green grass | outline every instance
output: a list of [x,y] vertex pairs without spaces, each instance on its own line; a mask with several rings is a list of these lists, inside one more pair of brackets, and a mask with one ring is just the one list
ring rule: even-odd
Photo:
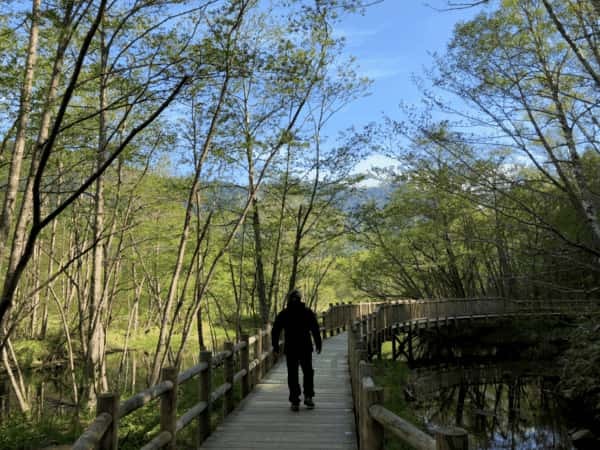
[[51,445],[70,444],[74,442],[84,429],[77,423],[73,423],[72,418],[58,415],[46,415],[37,419],[23,416],[19,414],[15,414],[0,421],[0,448],[8,450],[28,450],[39,449]]
[[[123,450],[131,450],[138,449],[155,437],[159,431],[159,400],[157,399],[122,419],[119,425],[119,448]],[[179,417],[198,402],[198,392],[197,377],[178,387],[177,417]],[[178,448],[193,448],[197,423],[194,419],[186,428],[177,433]],[[224,420],[223,407],[223,400],[219,399],[212,404],[211,424],[213,429]],[[213,371],[212,382],[213,391],[224,382],[223,368],[218,368]],[[234,397],[236,406],[241,399],[241,390],[238,382],[234,386]]]
[[[13,411],[9,416],[0,418],[0,450],[25,450],[42,448],[49,445],[72,444],[82,432],[85,425],[93,419],[93,414],[82,413],[77,417],[46,412],[41,418],[36,413],[25,416]],[[152,439],[159,431],[159,400],[156,399],[120,421],[119,428],[120,447],[124,450],[137,449]],[[22,367],[33,367],[55,355],[66,355],[66,346],[58,324],[53,324],[45,341],[33,340],[21,340],[14,342],[15,351]],[[153,355],[159,332],[158,328],[150,328],[147,332],[141,331],[129,341],[128,348],[143,354]],[[178,396],[178,417],[198,401],[196,378],[179,387]],[[197,359],[198,345],[196,329],[188,337],[182,370],[188,369]],[[112,329],[107,337],[107,350],[124,348],[125,338],[125,331]],[[178,441],[181,448],[192,448],[196,423],[192,423],[178,435]],[[109,364],[109,382],[115,382],[117,366],[121,353],[114,353],[108,356]],[[223,419],[221,399],[213,405],[212,423],[215,427]],[[38,371],[26,374],[33,386],[47,376],[47,372]],[[243,318],[242,328],[252,335],[255,331],[255,318]],[[219,348],[228,339],[224,328],[218,327],[214,330]],[[213,373],[213,390],[223,383],[222,369],[215,369]],[[144,362],[138,358],[138,383],[143,383],[146,374]],[[175,335],[171,341],[171,347],[175,350],[181,342],[181,335]],[[237,383],[233,392],[237,404],[241,397],[240,387]],[[121,400],[125,399],[132,394],[124,389],[121,393]],[[234,339],[236,333],[232,330],[227,330],[230,339]],[[204,340],[208,345],[212,345],[212,338],[207,335]],[[204,327],[208,333],[208,323]]]
[[[411,403],[406,400],[404,394],[404,388],[407,383],[410,370],[404,361],[393,361],[391,358],[391,342],[385,342],[382,348],[382,360],[373,360],[374,366],[374,380],[377,386],[383,387],[384,391],[384,407],[405,420],[410,422],[420,429],[425,430],[422,421],[415,413]],[[384,448],[387,450],[410,450],[413,448],[389,433],[385,433],[385,441]]]
[[[159,327],[150,327],[152,328],[138,330],[137,334],[129,336],[128,348],[140,351],[145,351],[152,354],[155,350],[159,335]],[[108,334],[107,339],[107,347],[110,349],[121,349],[125,347],[126,329],[111,329]],[[235,331],[230,328],[226,328],[218,325],[214,325],[214,333],[217,343],[222,343],[228,339],[235,339]],[[186,346],[186,352],[198,353],[198,337],[197,330],[194,326],[188,336]],[[245,317],[241,319],[242,329],[246,331],[251,335],[256,332],[256,319],[252,317]],[[204,342],[210,347],[212,344],[212,336],[209,332],[209,324],[205,322],[203,326],[204,334]],[[171,347],[174,349],[178,348],[181,343],[182,335],[177,333],[171,337]]]
[[13,342],[13,347],[18,360],[21,367],[33,367],[40,366],[48,356],[52,354],[53,349],[52,340],[47,340],[43,341],[30,339],[21,339]]

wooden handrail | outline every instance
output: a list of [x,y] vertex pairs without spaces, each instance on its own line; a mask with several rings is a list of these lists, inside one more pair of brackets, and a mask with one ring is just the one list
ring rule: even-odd
[[164,447],[171,441],[173,437],[171,433],[164,430],[155,437],[147,444],[142,447],[141,450],[153,450],[160,449]]
[[232,390],[232,385],[229,383],[223,383],[213,391],[211,392],[210,399],[211,403],[214,403],[225,395],[231,388]]
[[[224,409],[225,416],[233,407],[233,386],[237,383],[241,384],[242,397],[248,394],[251,388],[257,384],[271,367],[274,362],[274,358],[271,343],[271,325],[259,330],[255,336],[243,335],[240,342],[226,344],[226,349],[213,355],[211,352],[200,352],[200,363],[176,375],[170,380],[165,380],[138,393],[118,404],[113,412],[99,411],[97,416],[72,447],[75,450],[89,450],[93,449],[114,450],[118,449],[118,442],[115,438],[109,445],[105,434],[122,418],[156,399],[161,399],[165,415],[171,414],[169,423],[171,431],[166,429],[167,417],[163,417],[164,423],[159,433],[141,449],[148,450],[173,447],[178,432],[198,418],[197,447],[210,435],[210,413],[215,402],[225,396]],[[172,394],[177,385],[188,382],[195,377],[199,377],[199,401],[178,418],[174,416],[177,400]],[[223,365],[227,380],[217,388],[212,388],[212,370]],[[340,319],[332,323],[332,329],[340,329],[347,324],[341,320],[345,315],[335,310],[331,310]],[[234,373],[233,368],[236,357],[239,362],[239,370]],[[168,397],[175,401],[171,405],[163,399]],[[334,305],[337,308],[344,305]]]
[[207,363],[202,362],[198,364],[183,372],[178,375],[178,383],[183,383],[194,377],[207,369],[208,365]]
[[243,369],[234,374],[233,379],[234,384],[240,381],[242,378],[248,374],[247,370]]
[[[358,361],[367,360],[369,354],[379,350],[382,342],[391,332],[392,328],[407,323],[426,326],[443,321],[483,318],[523,315],[585,314],[600,313],[600,305],[594,300],[523,300],[513,301],[501,298],[485,298],[481,299],[449,299],[421,300],[407,299],[390,302],[380,302],[331,304],[329,309],[319,315],[323,337],[332,336],[353,325],[349,335],[349,353],[352,385],[356,404],[358,393],[364,388],[358,378]],[[71,448],[75,450],[98,448],[105,450],[114,450],[118,449],[117,432],[119,419],[124,417],[152,401],[170,395],[177,385],[199,376],[200,391],[207,390],[205,398],[200,398],[198,403],[173,422],[173,433],[163,430],[143,448],[148,450],[173,445],[177,432],[198,418],[198,446],[210,433],[209,415],[212,403],[231,392],[235,383],[241,382],[243,395],[247,394],[252,386],[256,385],[273,363],[273,354],[271,344],[271,326],[254,335],[229,346],[227,350],[213,355],[208,352],[201,352],[200,363],[176,375],[173,380],[167,380],[138,393],[118,404],[118,397],[113,395],[117,402],[106,410],[99,410],[96,418]],[[236,373],[230,370],[229,381],[211,391],[212,369],[225,364],[231,368],[237,354],[241,367]],[[386,413],[374,404],[369,407],[369,417],[372,422],[390,428],[381,417]],[[367,382],[366,391],[377,391],[377,387]],[[231,396],[227,408],[233,405]],[[208,355],[203,361],[202,354]],[[253,356],[247,354],[252,350]]]
[[[453,448],[468,449],[467,432],[459,428],[441,429],[437,430],[435,439],[420,430],[384,408],[376,396],[382,396],[370,377],[368,360],[371,354],[381,354],[381,346],[398,328],[411,330],[433,326],[446,325],[451,321],[498,318],[566,315],[595,314],[600,313],[600,303],[595,300],[546,300],[534,299],[512,300],[501,298],[481,298],[477,299],[458,299],[406,300],[376,304],[366,307],[361,304],[332,306],[332,308],[346,308],[345,318],[350,317],[351,323],[348,339],[350,373],[361,446],[361,450],[379,450],[384,443],[377,437],[380,433],[376,427],[383,427],[418,449],[427,450]],[[323,335],[339,325],[340,312],[334,313],[329,310],[323,318]]]
[[205,411],[208,405],[208,402],[201,401],[185,412],[177,421],[176,426],[176,430],[179,431],[189,424],[193,420]]
[[409,422],[398,416],[381,405],[377,404],[369,407],[368,411],[371,417],[392,433],[415,448],[422,449],[435,450],[436,446],[435,439],[419,429]]
[[236,353],[245,348],[248,347],[248,343],[244,341],[242,341],[237,343],[236,343],[233,348],[233,351]]
[[[383,389],[377,386],[372,377],[373,366],[367,362],[369,338],[363,340],[362,333],[365,328],[372,337],[378,335],[378,329],[373,328],[375,323],[383,320],[376,314],[368,314],[359,320],[353,323],[348,334],[349,359],[350,375],[352,387],[360,446],[360,450],[383,450],[383,431],[387,430],[418,450],[445,450],[449,448],[463,450],[468,450],[468,436],[465,430],[459,428],[437,429],[435,439],[384,407]],[[391,324],[383,322],[387,327]]]
[[170,381],[164,381],[157,384],[138,393],[121,403],[118,414],[119,418],[125,417],[132,412],[140,408],[173,388],[173,383]]
[[[116,435],[119,420],[156,399],[161,399],[161,431],[142,448],[148,450],[163,448],[175,448],[176,433],[198,418],[198,446],[210,433],[210,415],[211,405],[224,396],[225,415],[234,408],[233,387],[235,383],[241,383],[243,395],[247,395],[250,389],[249,377],[252,371],[260,375],[258,379],[269,369],[273,359],[270,341],[270,326],[263,330],[259,330],[258,334],[251,337],[244,335],[245,340],[237,343],[227,343],[225,350],[213,355],[209,352],[201,352],[200,363],[178,374],[174,369],[163,369],[169,378],[134,395],[119,404],[117,396],[106,394],[110,401],[104,401],[106,405],[114,404],[111,411],[98,411],[97,416],[74,444],[72,448],[76,450],[89,450],[98,448],[102,450],[115,450],[119,447]],[[178,418],[175,416],[177,400],[176,391],[178,384],[184,383],[199,376],[199,401]],[[224,365],[226,382],[211,390],[212,369]],[[260,352],[250,361],[249,352],[255,343],[261,342]],[[241,369],[234,373],[236,354]],[[106,434],[114,427],[114,433],[108,440]],[[207,396],[202,398],[203,388],[208,389]]]
[[107,431],[112,421],[112,415],[108,413],[100,413],[94,420],[74,444],[72,449],[82,450],[96,449],[105,432]]

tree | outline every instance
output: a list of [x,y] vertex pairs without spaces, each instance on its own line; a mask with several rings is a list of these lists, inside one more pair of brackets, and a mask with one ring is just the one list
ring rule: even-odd
[[[153,102],[156,106],[151,112],[144,115],[142,119],[130,125],[125,137],[117,144],[113,146],[109,138],[105,143],[105,147],[111,147],[103,163],[89,176],[73,188],[72,194],[66,197],[60,204],[48,211],[42,211],[43,198],[45,194],[44,176],[48,174],[49,164],[60,151],[59,145],[61,136],[74,124],[65,123],[74,101],[84,87],[85,63],[90,54],[92,45],[106,9],[106,1],[100,1],[97,6],[92,2],[84,2],[74,7],[72,3],[68,3],[64,15],[66,24],[76,29],[70,28],[63,39],[58,40],[53,78],[48,88],[47,100],[52,100],[58,87],[58,76],[62,69],[62,61],[67,46],[76,30],[82,33],[82,39],[77,48],[76,58],[69,75],[67,84],[59,100],[59,105],[53,120],[43,121],[39,129],[40,138],[34,148],[31,166],[19,221],[21,226],[17,226],[7,270],[0,299],[0,321],[5,325],[6,315],[12,305],[17,285],[33,254],[34,249],[41,232],[82,195],[92,184],[96,182],[136,136],[156,119],[159,115],[174,99],[189,77],[182,76],[166,85],[162,79],[158,85],[159,70],[147,80],[142,91],[137,90],[137,100],[131,104],[122,104],[121,124],[136,107],[140,107],[142,101]],[[92,120],[99,112],[94,110],[89,116],[79,119],[77,123]],[[0,342],[3,347],[13,325],[9,325]],[[29,211],[33,212],[30,226],[25,230]],[[118,109],[116,105],[112,104],[111,108]]]
[[587,150],[597,151],[594,118],[597,107],[592,99],[597,86],[588,71],[582,71],[580,60],[570,46],[566,45],[541,1],[511,2],[501,9],[488,14],[482,14],[472,21],[458,27],[446,57],[439,60],[438,73],[434,81],[440,87],[459,96],[477,111],[485,115],[486,119],[465,113],[474,125],[497,134],[493,141],[487,140],[487,145],[510,147],[523,153],[548,183],[564,195],[575,209],[588,230],[589,240],[574,239],[572,244],[585,247],[586,251],[598,256],[600,232],[598,213],[598,197],[590,189],[590,180],[583,167],[581,156]]

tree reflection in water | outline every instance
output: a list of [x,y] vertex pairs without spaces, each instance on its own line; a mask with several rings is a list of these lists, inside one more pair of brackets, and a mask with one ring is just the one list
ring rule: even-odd
[[506,365],[489,367],[478,366],[470,368],[464,367],[451,369],[419,371],[411,376],[411,388],[418,399],[417,410],[431,429],[438,425],[456,425],[467,429],[472,437],[471,448],[486,450],[507,449],[516,450],[551,449],[570,450],[575,448],[570,442],[567,422],[553,394],[553,387],[558,379],[554,376],[540,375],[549,373],[536,367]]

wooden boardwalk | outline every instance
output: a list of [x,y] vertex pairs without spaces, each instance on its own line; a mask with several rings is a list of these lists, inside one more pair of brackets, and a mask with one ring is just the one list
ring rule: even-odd
[[321,355],[313,354],[313,363],[315,370],[315,410],[308,410],[301,404],[300,412],[291,412],[288,400],[287,376],[285,360],[281,359],[255,388],[225,420],[201,446],[206,449],[236,449],[257,450],[262,449],[297,450],[357,450],[357,445],[347,355],[347,334],[343,333],[324,341]]

